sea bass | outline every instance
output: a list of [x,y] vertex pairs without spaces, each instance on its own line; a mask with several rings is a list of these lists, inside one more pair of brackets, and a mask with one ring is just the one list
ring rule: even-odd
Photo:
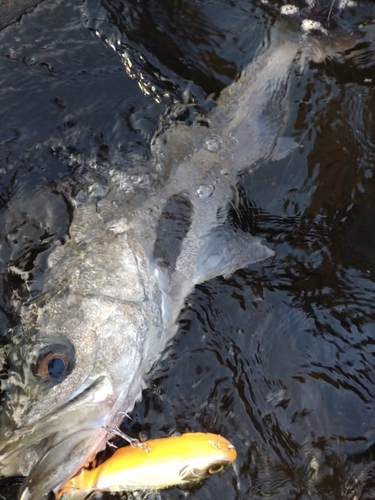
[[176,123],[153,140],[149,172],[160,172],[160,181],[146,193],[142,188],[128,196],[126,189],[126,174],[114,170],[109,172],[107,181],[86,185],[73,199],[74,212],[66,244],[56,243],[48,252],[43,283],[29,282],[30,299],[22,305],[20,326],[14,329],[7,360],[7,377],[1,381],[4,395],[0,439],[0,476],[25,475],[19,498],[40,500],[52,490],[56,491],[105,445],[112,431],[140,398],[146,375],[177,330],[177,320],[186,299],[196,285],[219,275],[226,276],[247,265],[272,257],[274,252],[255,237],[232,226],[227,219],[238,173],[255,166],[272,156],[279,157],[289,151],[290,143],[285,149],[279,136],[286,111],[284,101],[289,76],[297,54],[302,51],[307,53],[310,45],[306,38],[273,26],[268,47],[220,97],[215,108],[203,119],[189,126]]

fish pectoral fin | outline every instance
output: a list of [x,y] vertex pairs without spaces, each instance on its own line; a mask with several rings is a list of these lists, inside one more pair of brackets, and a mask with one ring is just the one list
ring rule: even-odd
[[197,270],[196,283],[201,283],[217,276],[222,276],[227,277],[237,270],[245,267],[250,264],[264,260],[272,256],[276,253],[262,244],[260,239],[253,236],[238,229],[229,228],[225,225],[217,228],[208,235],[199,255],[197,262]]

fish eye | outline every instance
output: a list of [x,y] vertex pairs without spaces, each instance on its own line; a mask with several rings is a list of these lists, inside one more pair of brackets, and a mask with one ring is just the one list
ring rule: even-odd
[[71,372],[74,366],[74,352],[72,346],[58,345],[51,345],[43,348],[39,353],[36,362],[32,364],[32,370],[34,375],[43,382],[58,383],[65,379]]
[[208,473],[212,475],[220,472],[224,469],[224,465],[222,464],[215,464],[208,468]]

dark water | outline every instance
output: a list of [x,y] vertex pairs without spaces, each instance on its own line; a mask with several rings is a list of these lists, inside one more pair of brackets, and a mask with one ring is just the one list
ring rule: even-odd
[[[362,50],[350,58],[319,65],[294,66],[287,91],[288,115],[283,132],[300,144],[294,153],[281,161],[270,161],[239,177],[239,203],[231,216],[236,224],[264,238],[276,252],[276,258],[240,271],[228,279],[219,278],[196,288],[180,318],[180,331],[124,429],[134,435],[144,430],[152,437],[191,430],[213,431],[228,437],[238,449],[237,463],[190,493],[176,489],[154,494],[150,498],[207,500],[212,499],[375,499],[375,227],[375,125],[374,121],[375,95],[374,3],[362,2],[338,11],[335,4],[330,23],[355,32]],[[281,5],[250,1],[210,0],[46,1],[0,33],[0,198],[1,320],[2,342],[6,347],[9,329],[18,319],[11,302],[11,294],[27,295],[17,269],[32,273],[35,257],[53,241],[67,236],[71,211],[62,198],[58,181],[66,176],[77,179],[116,161],[119,168],[129,169],[148,158],[150,142],[160,118],[173,104],[187,99],[203,110],[208,107],[206,96],[219,93],[267,45],[267,35]],[[327,20],[329,4],[314,6],[313,16]],[[188,110],[177,119],[189,120]]]

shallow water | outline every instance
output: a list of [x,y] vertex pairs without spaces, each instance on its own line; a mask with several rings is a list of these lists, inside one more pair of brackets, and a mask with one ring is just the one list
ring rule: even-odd
[[[236,464],[189,493],[177,489],[150,495],[162,499],[258,499],[334,499],[375,498],[374,476],[375,348],[375,234],[373,227],[375,212],[373,168],[375,159],[374,88],[373,4],[361,1],[357,6],[333,10],[332,22],[346,30],[355,29],[363,50],[346,60],[294,67],[287,90],[288,115],[283,134],[298,143],[298,148],[284,159],[259,165],[239,178],[239,203],[232,215],[234,223],[264,238],[277,257],[197,287],[180,317],[180,331],[151,379],[150,386],[123,429],[135,436],[142,430],[152,437],[191,430],[214,431],[230,439],[239,451]],[[0,190],[1,328],[6,346],[9,327],[18,321],[10,300],[13,289],[26,295],[15,267],[32,273],[37,255],[54,240],[66,238],[71,214],[55,182],[64,177],[79,179],[116,162],[119,168],[130,169],[149,156],[149,144],[161,117],[174,103],[188,99],[204,111],[213,105],[205,97],[218,94],[267,44],[267,35],[280,6],[251,1],[97,1],[45,1],[19,21],[0,32]],[[326,18],[329,6],[321,4],[313,10],[315,16]],[[188,111],[176,119],[190,121]]]

